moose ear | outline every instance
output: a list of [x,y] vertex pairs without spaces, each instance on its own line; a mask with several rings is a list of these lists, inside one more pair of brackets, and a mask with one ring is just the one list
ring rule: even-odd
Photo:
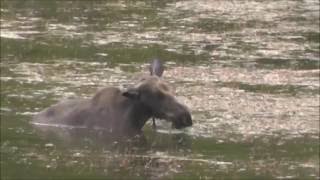
[[163,61],[161,61],[158,59],[154,59],[151,63],[149,68],[150,74],[150,75],[154,75],[160,77],[161,77],[164,71],[164,66],[162,62]]
[[139,99],[140,95],[139,91],[136,89],[129,89],[125,91],[121,94],[124,96],[131,99]]

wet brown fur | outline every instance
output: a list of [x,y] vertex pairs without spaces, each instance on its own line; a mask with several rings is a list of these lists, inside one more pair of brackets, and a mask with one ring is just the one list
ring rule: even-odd
[[169,91],[169,87],[159,78],[155,76],[146,76],[136,86],[125,91],[121,91],[119,88],[109,87],[100,90],[91,99],[73,99],[61,102],[50,107],[44,110],[34,117],[34,122],[41,123],[48,123],[80,126],[105,128],[111,132],[117,132],[136,133],[140,132],[146,121],[152,117],[155,117],[171,121],[176,128],[181,128],[192,125],[191,115],[186,107],[178,102]]

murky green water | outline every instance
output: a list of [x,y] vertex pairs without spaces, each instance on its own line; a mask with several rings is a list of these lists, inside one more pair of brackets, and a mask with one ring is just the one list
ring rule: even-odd
[[[105,1],[11,1],[1,1],[1,179],[15,179],[38,178],[65,179],[69,178],[82,179],[284,179],[319,179],[319,56],[320,41],[318,0],[254,0],[232,1],[227,0]],[[62,99],[74,96],[90,97],[99,88],[110,85],[122,87],[131,83],[134,74],[147,71],[148,62],[155,56],[166,61],[167,69],[163,77],[171,84],[179,99],[191,109],[195,126],[180,131],[172,130],[169,124],[158,122],[158,131],[153,131],[149,123],[144,128],[144,139],[121,140],[109,138],[97,130],[73,129],[53,126],[49,134],[44,131],[47,127],[35,127],[30,122],[35,113]]]

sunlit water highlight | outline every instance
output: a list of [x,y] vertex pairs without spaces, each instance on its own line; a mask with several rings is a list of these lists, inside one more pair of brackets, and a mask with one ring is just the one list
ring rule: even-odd
[[[28,177],[112,178],[163,179],[187,178],[185,179],[240,178],[315,179],[319,178],[319,44],[319,1],[310,0],[302,1],[257,1],[251,0],[241,1],[191,1],[135,2],[115,1],[111,3],[82,1],[70,2],[29,1],[20,5],[21,1],[4,1],[1,10],[1,179]],[[190,108],[194,121],[194,126],[181,130],[171,129],[170,123],[157,120],[157,130],[152,130],[150,122],[145,125],[143,138],[119,140],[106,137],[100,128],[89,130],[82,127],[48,126],[44,124],[30,124],[33,115],[45,108],[63,99],[79,97],[90,98],[97,90],[106,86],[129,87],[141,73],[146,73],[149,60],[155,57],[166,60],[166,70],[163,77],[170,85],[179,100]],[[52,129],[46,133],[41,132],[47,129]]]

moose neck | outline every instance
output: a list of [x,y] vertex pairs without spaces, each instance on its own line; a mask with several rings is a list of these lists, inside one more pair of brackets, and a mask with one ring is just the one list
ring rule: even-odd
[[132,100],[128,99],[127,101],[131,101],[126,103],[127,104],[128,104],[128,116],[127,122],[128,128],[133,130],[136,131],[141,131],[141,130],[147,121],[147,120],[151,118],[152,114],[149,108],[142,104],[142,103]]

